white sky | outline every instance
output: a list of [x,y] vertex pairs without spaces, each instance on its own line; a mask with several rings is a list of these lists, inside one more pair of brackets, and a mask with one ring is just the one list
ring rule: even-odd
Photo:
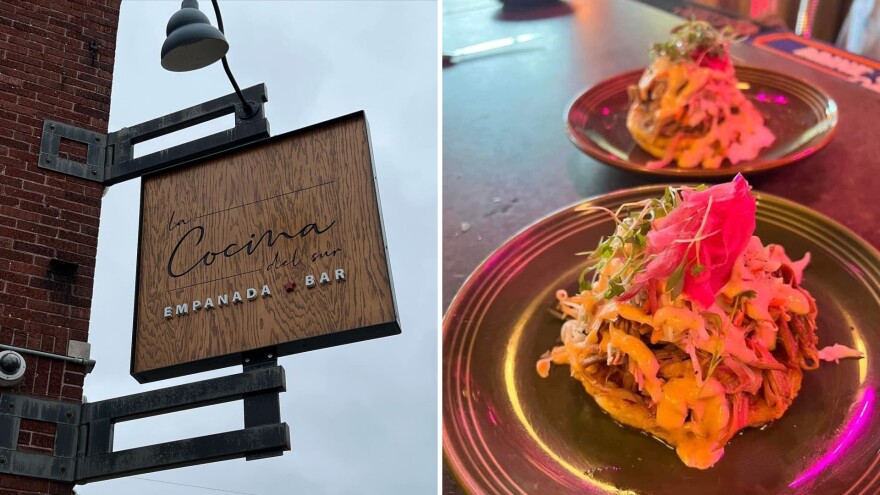
[[[291,428],[292,450],[281,457],[253,462],[234,460],[77,486],[77,492],[85,495],[196,494],[228,493],[267,494],[423,494],[436,492],[438,467],[437,349],[438,345],[437,266],[437,3],[430,1],[220,1],[229,49],[227,58],[241,88],[265,81],[270,100],[265,109],[274,135],[363,109],[369,121],[391,263],[403,335],[281,358],[287,373],[288,392],[281,394],[282,418]],[[140,386],[129,374],[138,214],[139,179],[110,187],[103,202],[90,336],[96,368],[86,379],[85,394],[91,402],[241,371],[239,367]],[[109,128],[113,131],[233,92],[219,63],[193,73],[171,73],[163,70],[158,60],[168,18],[180,7],[180,1],[122,1]],[[242,428],[242,402],[233,403],[120,424],[115,433],[115,450]],[[199,7],[215,23],[210,0],[202,0]],[[162,147],[198,137],[186,131],[173,142],[164,141]],[[228,127],[232,117],[205,131],[201,135]]]

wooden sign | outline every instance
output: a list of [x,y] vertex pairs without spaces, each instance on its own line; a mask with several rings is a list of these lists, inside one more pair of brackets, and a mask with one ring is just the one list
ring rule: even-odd
[[367,124],[363,111],[263,141],[143,179],[131,374],[141,383],[242,363],[242,353],[259,350],[282,355],[400,333],[379,209]]

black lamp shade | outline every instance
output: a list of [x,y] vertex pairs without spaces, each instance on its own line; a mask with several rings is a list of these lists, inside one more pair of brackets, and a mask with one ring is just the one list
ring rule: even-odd
[[196,70],[207,66],[221,59],[228,50],[229,46],[222,32],[218,29],[211,25],[206,15],[199,10],[197,2],[193,0],[185,0],[181,9],[172,16],[167,25],[167,38],[162,47],[161,54],[161,66],[167,70],[177,72]]

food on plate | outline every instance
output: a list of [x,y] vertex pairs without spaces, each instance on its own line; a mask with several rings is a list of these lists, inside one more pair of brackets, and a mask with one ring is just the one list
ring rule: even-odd
[[801,284],[810,255],[793,261],[781,245],[764,243],[754,235],[756,204],[746,180],[739,174],[733,181],[715,186],[668,188],[664,197],[623,205],[616,211],[588,205],[585,209],[607,211],[617,223],[614,232],[590,252],[575,295],[560,289],[556,295],[563,319],[560,344],[537,360],[537,373],[547,378],[553,365],[568,365],[571,374],[608,414],[620,423],[646,431],[673,446],[681,460],[690,467],[705,469],[718,462],[731,436],[749,426],[758,426],[781,417],[800,391],[803,371],[818,368],[820,361],[860,356],[860,352],[838,344],[818,351],[816,302]]
[[662,168],[674,162],[678,167],[688,169],[698,167],[717,169],[726,160],[732,164],[756,158],[761,149],[773,143],[775,136],[764,124],[764,118],[740,89],[729,53],[729,45],[733,38],[725,31],[718,31],[703,21],[690,21],[674,29],[669,40],[652,48],[652,61],[637,84],[628,88],[630,103],[626,124],[627,128],[638,145],[659,160],[648,163],[648,168]]

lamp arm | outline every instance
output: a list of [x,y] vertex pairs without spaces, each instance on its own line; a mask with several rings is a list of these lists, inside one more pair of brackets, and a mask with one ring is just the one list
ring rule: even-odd
[[[255,112],[245,98],[236,81],[232,73],[225,55],[221,59],[222,65],[233,87],[235,92],[241,101],[245,118],[249,118],[255,114]],[[217,0],[212,0],[219,31],[225,35],[222,18]]]

